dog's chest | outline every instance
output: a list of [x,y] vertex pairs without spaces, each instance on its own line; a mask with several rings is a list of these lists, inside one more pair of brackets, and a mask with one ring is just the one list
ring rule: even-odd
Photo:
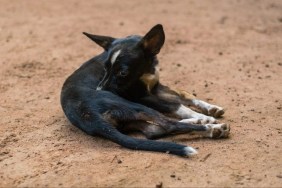
[[154,73],[149,73],[143,74],[140,78],[141,81],[146,85],[148,92],[152,92],[151,91],[156,84],[158,83],[159,79],[159,71],[158,67],[156,67]]

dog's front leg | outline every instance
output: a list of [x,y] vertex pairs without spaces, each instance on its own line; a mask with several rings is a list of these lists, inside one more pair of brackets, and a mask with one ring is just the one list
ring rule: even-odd
[[162,113],[170,114],[186,120],[186,123],[203,124],[211,123],[215,123],[217,122],[215,118],[201,114],[192,110],[181,103],[182,102],[180,98],[176,95],[168,93],[162,93],[162,96],[154,95],[149,95],[141,99],[141,103]]
[[218,117],[222,116],[224,113],[225,112],[223,108],[216,105],[210,104],[204,101],[198,99],[193,95],[185,91],[181,90],[176,90],[176,91],[181,98],[185,103],[186,104],[195,107],[199,109],[205,114],[209,116]]
[[[177,101],[181,104],[194,107],[198,109],[203,113],[206,115],[215,117],[219,117],[224,114],[224,109],[221,107],[211,104],[208,103],[198,99],[193,95],[185,91],[181,90],[175,90],[171,89],[168,87],[161,84],[159,84],[154,88],[153,95],[154,95],[165,100],[170,101]],[[192,114],[193,117],[198,116],[193,112],[189,109],[182,108],[181,111],[189,114]]]
[[205,124],[210,123],[217,123],[217,120],[213,117],[204,115],[194,111],[184,105],[180,104],[179,107],[174,113],[175,114],[185,120],[186,123]]

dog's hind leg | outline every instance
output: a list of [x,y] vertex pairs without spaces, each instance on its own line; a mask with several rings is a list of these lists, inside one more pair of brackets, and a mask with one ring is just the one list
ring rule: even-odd
[[168,153],[181,156],[191,156],[197,154],[197,151],[193,148],[185,145],[168,142],[163,142],[151,140],[143,139],[139,139],[128,136],[122,133],[114,126],[100,117],[96,117],[89,114],[88,120],[78,120],[79,124],[79,127],[87,133],[91,135],[98,135],[122,146],[129,149],[137,150],[141,150]]
[[155,139],[171,135],[170,131],[166,131],[168,130],[164,128],[163,127],[152,122],[138,121],[131,121],[133,122],[126,123],[122,128],[123,132],[125,130],[137,131],[142,133],[147,137],[145,138],[151,139]]
[[[187,132],[186,128],[184,128],[180,126],[176,126],[171,124],[167,124],[166,126],[155,124],[157,123],[150,122],[132,121],[134,122],[127,123],[124,126],[122,130],[130,130],[139,131],[143,133],[148,139],[155,139],[168,136],[175,134],[180,134],[187,133]],[[204,125],[198,125],[196,126],[200,126],[198,130],[194,129],[193,131],[188,130],[190,131],[188,133],[192,133],[198,135],[200,135],[207,138],[221,138],[228,137],[230,131],[230,127],[228,125],[224,124],[206,124]],[[188,125],[186,124],[191,124],[189,120],[190,119],[187,119],[179,121],[181,123],[185,123],[184,127]],[[175,128],[167,128],[171,126]]]
[[215,118],[201,114],[185,106],[180,98],[177,94],[163,93],[162,94],[156,95],[149,95],[141,99],[141,103],[162,113],[171,114],[169,115],[180,117],[178,118],[185,119],[189,119],[190,123],[199,124],[215,123],[217,122]]
[[[130,127],[131,130],[135,130],[143,132],[147,138],[157,138],[173,134],[193,133],[201,135],[205,137],[216,138],[227,137],[230,129],[228,125],[222,124],[214,124],[196,125],[184,120],[180,121],[175,120],[167,117],[154,110],[142,105],[131,103],[126,104],[124,102],[120,104],[119,108],[112,108],[103,114],[104,119],[109,122],[116,124],[117,127],[121,129],[127,129]],[[124,106],[129,106],[132,108],[125,108]],[[122,126],[118,126],[119,123]]]

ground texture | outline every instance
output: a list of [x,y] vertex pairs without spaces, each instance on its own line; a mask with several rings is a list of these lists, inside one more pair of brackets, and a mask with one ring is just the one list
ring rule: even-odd
[[[147,187],[201,187],[205,186],[216,187],[228,186],[235,187],[278,187],[282,185],[282,112],[282,1],[245,0],[229,1],[222,0],[206,1],[175,1],[167,0],[119,1],[109,0],[83,1],[65,0],[31,1],[0,0],[0,67],[0,186],[49,186],[80,187],[84,186]],[[198,149],[199,154],[191,158],[182,158],[166,154],[128,150],[106,140],[88,136],[70,124],[66,119],[61,109],[59,101],[60,89],[65,79],[86,60],[101,52],[100,48],[80,33],[84,31],[96,34],[109,35],[116,37],[122,37],[132,34],[144,34],[156,23],[163,23],[166,34],[166,43],[159,56],[162,82],[175,88],[180,88],[194,93],[197,97],[227,108],[226,115],[219,121],[227,123],[231,126],[231,134],[229,139],[216,140],[202,139],[193,136],[181,135],[163,139],[189,145]]]

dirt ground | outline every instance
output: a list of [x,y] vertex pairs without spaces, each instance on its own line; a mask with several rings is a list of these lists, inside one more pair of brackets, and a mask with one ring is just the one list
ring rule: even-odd
[[[282,187],[282,112],[282,1],[266,0],[246,0],[182,1],[162,0],[125,1],[103,0],[89,1],[60,0],[36,1],[0,0],[0,67],[0,183],[0,187],[36,187],[41,186],[58,187],[84,187],[88,186],[111,187],[251,187]],[[198,149],[199,154],[191,158],[182,158],[166,154],[128,150],[106,140],[89,136],[72,126],[66,119],[61,109],[59,99],[61,87],[65,79],[85,61],[103,50],[80,33],[84,31],[96,34],[124,37],[133,34],[144,34],[156,23],[163,24],[166,34],[166,44],[159,55],[162,82],[170,86],[193,92],[199,98],[227,108],[226,115],[219,121],[231,124],[231,138],[219,140],[203,139],[187,135],[181,135],[162,139],[188,145]]]

